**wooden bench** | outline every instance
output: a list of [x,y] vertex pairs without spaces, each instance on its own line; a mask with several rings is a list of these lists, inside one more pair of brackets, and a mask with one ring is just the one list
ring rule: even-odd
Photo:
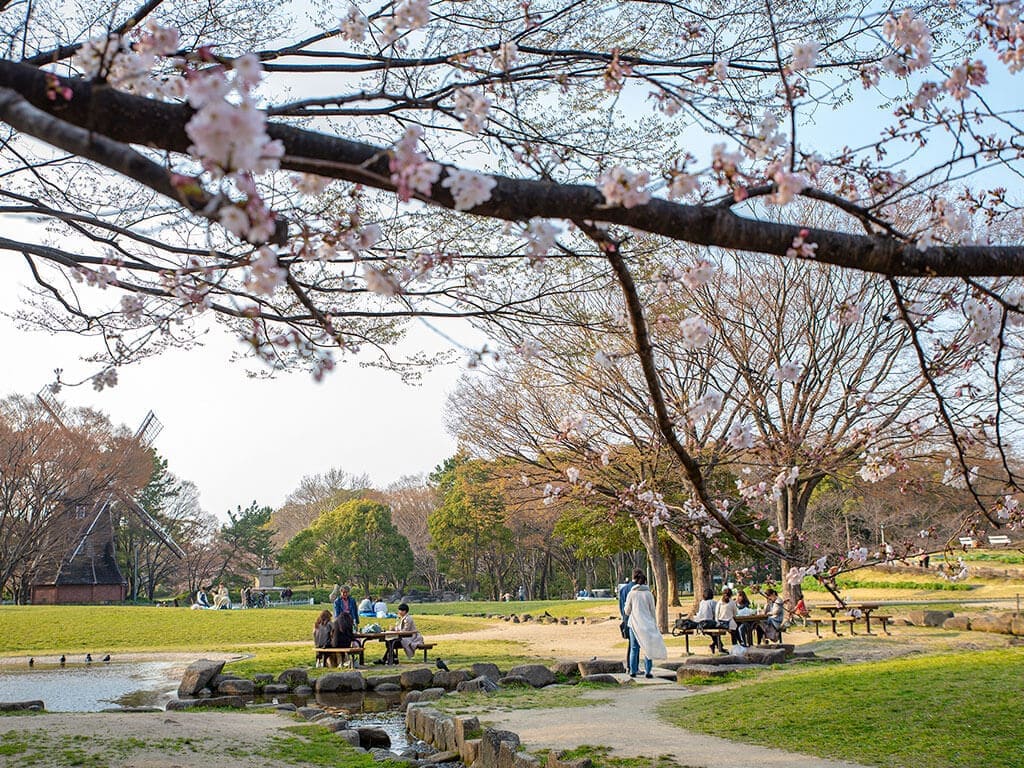
[[962,548],[967,549],[975,548],[977,545],[977,543],[973,537],[966,536],[968,537],[960,537],[958,540]]
[[880,623],[883,633],[887,635],[891,635],[888,629],[888,625],[892,622],[892,616],[875,614],[871,614],[872,621],[877,621]]
[[988,541],[991,546],[1009,546],[1011,542],[1009,535],[988,535]]
[[314,648],[317,654],[323,654],[325,662],[333,662],[326,665],[331,666],[339,667],[350,661],[354,661],[358,656],[358,664],[364,665],[364,657],[365,649],[360,646],[352,646],[354,647],[334,648]]
[[417,646],[416,650],[422,649],[423,653],[423,661],[427,663],[427,651],[435,648],[436,643],[423,643]]
[[728,634],[728,630],[717,628],[702,629],[689,629],[677,630],[677,636],[684,636],[686,655],[692,655],[689,646],[689,636],[698,634],[714,638],[721,638],[723,635]]

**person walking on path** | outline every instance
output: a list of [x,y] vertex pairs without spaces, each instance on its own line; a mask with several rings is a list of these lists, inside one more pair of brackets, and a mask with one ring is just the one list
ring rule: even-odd
[[620,625],[622,632],[623,638],[629,640],[626,658],[626,664],[628,669],[630,659],[632,655],[635,642],[631,632],[628,629],[628,620],[625,610],[625,604],[629,593],[635,585],[636,574],[643,574],[639,569],[634,570],[632,579],[628,580],[619,587],[618,596],[618,600],[621,620]]
[[639,654],[643,651],[645,678],[652,678],[652,660],[657,659],[666,659],[668,655],[667,649],[657,624],[654,597],[646,583],[646,578],[642,571],[636,570],[633,575],[634,585],[627,595],[624,607],[624,613],[628,618],[630,640],[629,673],[632,678],[638,674]]

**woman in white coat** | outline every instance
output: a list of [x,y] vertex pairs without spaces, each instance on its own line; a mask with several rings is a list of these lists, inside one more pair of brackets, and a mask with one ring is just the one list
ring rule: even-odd
[[623,613],[627,616],[630,637],[629,658],[629,675],[634,678],[638,673],[639,656],[641,649],[644,655],[645,677],[652,678],[652,660],[668,658],[667,649],[657,624],[654,598],[648,586],[646,577],[642,571],[636,570],[633,576],[634,585],[627,595]]

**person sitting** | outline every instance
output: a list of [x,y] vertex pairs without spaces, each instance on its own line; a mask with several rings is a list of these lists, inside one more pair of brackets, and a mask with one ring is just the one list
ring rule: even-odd
[[[732,599],[732,590],[727,587],[723,590],[721,599],[717,606],[716,615],[716,619],[719,629],[728,629],[733,644],[739,644],[738,626],[734,619],[738,609],[736,604]],[[724,646],[720,636],[716,636],[718,651],[725,652]]]
[[231,604],[227,588],[222,583],[214,594],[214,608],[219,609],[230,609]]
[[797,602],[793,610],[789,613],[788,622],[791,625],[799,622],[802,626],[806,626],[810,613],[802,596]]
[[[352,614],[343,612],[333,619],[331,623],[331,647],[340,648],[358,647],[360,643],[355,637],[355,627]],[[358,663],[355,656],[350,656],[353,668],[358,667]]]
[[[752,622],[737,622],[738,627],[737,631],[739,638],[739,644],[744,647],[748,647],[752,644],[754,631],[758,636],[758,643],[761,643],[762,631],[759,626],[752,626]],[[753,614],[754,610],[744,590],[740,589],[737,594],[736,603],[737,609],[736,616],[744,616]]]
[[409,658],[413,657],[416,650],[424,644],[424,639],[417,629],[414,621],[409,612],[409,606],[405,603],[401,603],[398,608],[398,619],[394,626],[395,631],[412,633],[411,635],[392,639],[387,641],[387,649],[382,664],[399,664],[397,651],[400,646]]
[[209,599],[204,589],[200,588],[196,593],[196,599],[190,608],[194,610],[201,609],[207,609],[211,608]]
[[[322,610],[318,616],[314,624],[313,635],[314,645],[316,649],[331,647],[332,635],[332,621],[331,612],[327,610]],[[327,666],[328,660],[328,655],[318,651],[316,655],[316,667],[322,667]]]
[[373,609],[373,599],[368,595],[363,598],[358,605],[358,613],[362,616],[375,616],[375,613]]
[[765,611],[767,617],[761,624],[763,630],[767,639],[772,642],[777,642],[780,638],[785,616],[785,610],[783,601],[774,588],[767,588],[764,593],[767,600]]
[[373,611],[376,618],[386,618],[388,613],[387,605],[382,595],[373,603]]

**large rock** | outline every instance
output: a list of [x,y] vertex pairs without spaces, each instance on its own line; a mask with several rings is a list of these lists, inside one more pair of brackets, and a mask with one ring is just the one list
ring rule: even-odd
[[704,656],[693,656],[685,659],[682,666],[729,666],[742,665],[750,663],[745,656],[741,656],[729,654],[730,655]]
[[555,679],[554,675],[548,667],[538,664],[527,664],[517,666],[510,669],[508,677],[521,677],[526,679],[530,685],[536,688],[540,688],[554,683]]
[[612,684],[619,685],[621,684],[620,679],[613,674],[609,673],[601,673],[599,674],[587,675],[581,678],[582,682],[601,684]]
[[621,673],[625,671],[625,666],[623,660],[597,659],[593,659],[588,661],[580,661],[577,666],[580,676],[584,677],[599,674],[608,674]]
[[12,702],[0,702],[0,711],[5,712],[30,711],[40,711],[45,708],[43,700],[28,700],[30,701]]
[[351,729],[345,729],[336,732],[337,737],[347,742],[351,746],[358,748],[360,747],[360,736],[357,730]]
[[396,673],[397,674],[380,675],[367,678],[366,679],[367,690],[379,690],[381,685],[391,684],[399,688],[400,684],[400,675]]
[[954,615],[952,611],[918,610],[906,612],[903,617],[914,626],[927,627],[942,627],[945,621]]
[[290,668],[283,671],[278,675],[277,682],[283,684],[287,685],[292,688],[309,685],[309,679],[307,670],[302,668]]
[[564,758],[565,751],[553,751],[548,753],[547,768],[592,768],[593,764],[589,758]]
[[676,680],[681,683],[692,678],[704,678],[721,677],[729,674],[733,671],[729,666],[723,665],[707,665],[687,664],[678,668],[676,672]]
[[207,687],[216,676],[221,673],[225,663],[224,661],[213,661],[205,659],[201,659],[189,665],[184,672],[177,693],[179,699],[187,698],[194,696]]
[[482,692],[486,693],[494,691],[498,689],[498,683],[489,677],[485,676],[479,676],[479,677],[459,683],[456,689],[457,692]]
[[464,742],[470,739],[479,738],[481,731],[480,723],[478,718],[474,716],[458,716],[453,719],[454,734],[456,746],[461,749]]
[[195,699],[173,699],[168,702],[166,708],[168,710],[183,710],[197,707],[234,708],[245,709],[245,701],[239,696],[216,696],[214,697],[206,697]]
[[496,682],[503,676],[496,664],[479,662],[472,664],[470,669],[473,677],[485,676]]
[[750,663],[770,665],[775,664],[780,664],[786,661],[787,652],[785,648],[764,648],[750,647],[744,655],[745,659]]
[[456,689],[459,683],[469,680],[471,676],[467,670],[439,670],[433,673],[432,687],[440,687],[446,690],[451,691]]
[[553,672],[556,676],[567,677],[580,677],[579,663],[575,661],[557,661],[551,668]]
[[982,614],[976,617],[972,622],[972,629],[975,631],[1003,634],[1012,634],[1013,615],[1004,613],[998,614],[993,613],[991,614]]
[[359,744],[363,749],[380,748],[389,749],[391,745],[390,737],[384,729],[377,727],[370,727],[368,726],[355,729],[358,733],[359,737]]
[[236,678],[229,678],[220,682],[217,688],[218,694],[229,695],[253,695],[255,691],[255,683],[251,680]]
[[489,768],[497,768],[499,764],[499,757],[502,745],[506,745],[506,755],[509,750],[514,754],[520,744],[520,737],[514,732],[489,728],[485,728],[480,739],[479,755],[480,765]]
[[965,615],[955,616],[949,618],[944,621],[942,627],[948,630],[968,631],[972,629],[972,617]]
[[433,673],[430,669],[421,667],[404,671],[400,675],[400,684],[403,690],[421,690],[432,685],[433,681]]
[[356,672],[341,672],[339,673],[327,673],[316,680],[315,688],[317,693],[336,692],[357,692],[365,690],[365,681],[360,673]]
[[1014,636],[1024,636],[1024,615],[1019,614],[1015,614],[1012,619],[1011,630]]

